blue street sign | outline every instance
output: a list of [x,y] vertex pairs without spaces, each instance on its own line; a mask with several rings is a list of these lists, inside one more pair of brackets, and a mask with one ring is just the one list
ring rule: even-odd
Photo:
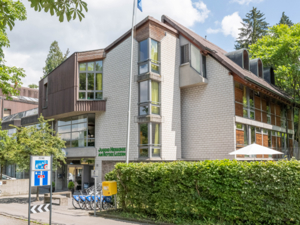
[[34,185],[32,186],[43,186],[50,185],[50,178],[48,174],[50,172],[46,171],[36,171],[34,172],[33,181]]
[[47,170],[48,168],[48,160],[36,160],[35,163],[35,169]]

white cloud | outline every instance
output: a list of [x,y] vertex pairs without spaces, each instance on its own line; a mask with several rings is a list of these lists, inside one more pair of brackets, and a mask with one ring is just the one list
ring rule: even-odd
[[244,4],[249,5],[249,3],[258,3],[263,1],[265,0],[233,0],[230,2],[236,2],[242,5]]
[[[76,21],[66,22],[60,23],[57,17],[52,17],[48,14],[43,12],[36,12],[31,8],[29,1],[22,1],[27,8],[27,21],[17,21],[13,31],[7,33],[11,42],[11,47],[5,50],[7,65],[21,67],[25,69],[27,76],[23,81],[24,86],[33,83],[37,84],[42,74],[42,69],[45,64],[45,60],[49,50],[50,45],[54,40],[58,41],[61,50],[65,52],[68,47],[70,52],[81,51],[104,48],[131,28],[132,12],[132,0],[113,0],[105,1],[85,0],[88,4],[88,10],[82,22]],[[202,23],[208,18],[210,11],[204,3],[200,0],[193,3],[192,0],[143,0],[143,14],[138,9],[136,22],[140,21],[149,15],[159,20],[163,14],[168,16],[186,26],[191,27],[197,23]]]
[[236,12],[231,15],[225,16],[222,21],[222,30],[225,36],[231,35],[232,37],[237,38],[239,33],[239,28],[243,27],[241,23],[242,21],[241,17],[240,17],[238,12]]
[[234,38],[236,39],[239,35],[239,28],[243,27],[242,26],[241,21],[242,23],[242,20],[238,12],[235,12],[231,15],[225,16],[222,21],[221,24],[222,28],[217,29],[213,29],[211,28],[207,29],[207,33],[210,34],[215,34],[221,32],[226,36],[230,35]]
[[216,34],[217,33],[222,32],[222,29],[216,29],[208,28],[206,32],[209,34]]

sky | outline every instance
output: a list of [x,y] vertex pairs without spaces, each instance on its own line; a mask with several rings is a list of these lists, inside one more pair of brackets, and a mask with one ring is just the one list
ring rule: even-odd
[[[27,11],[27,21],[17,21],[15,26],[12,31],[8,31],[8,36],[10,40],[10,48],[5,49],[5,58],[8,66],[15,66],[25,69],[26,77],[22,79],[23,86],[27,86],[30,84],[37,84],[43,75],[43,69],[48,52],[51,44],[54,40],[58,41],[60,49],[65,53],[68,48],[70,53],[104,48],[131,28],[133,0],[85,0],[88,5],[88,11],[81,23],[79,20],[60,23],[57,17],[44,12],[37,12],[30,8],[29,2],[25,0],[21,0],[26,7]],[[161,15],[166,15],[189,28],[203,37],[207,36],[208,40],[229,52],[234,50],[235,41],[238,35],[242,19],[253,7],[257,7],[261,12],[265,14],[266,20],[270,26],[277,24],[279,21],[283,11],[295,23],[300,22],[299,14],[300,0],[189,0],[142,0],[143,12],[137,11],[137,23],[146,17],[151,16],[161,21]]]

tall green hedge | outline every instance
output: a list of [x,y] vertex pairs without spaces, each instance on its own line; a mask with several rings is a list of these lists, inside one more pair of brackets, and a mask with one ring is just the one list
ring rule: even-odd
[[118,163],[113,171],[105,175],[107,180],[116,180],[118,185],[118,195],[121,206],[126,210],[132,210],[136,212],[145,213],[159,218],[174,217],[201,219],[207,218],[237,224],[300,224],[300,162],[295,161],[242,162],[233,160],[208,160],[199,162],[142,163]]

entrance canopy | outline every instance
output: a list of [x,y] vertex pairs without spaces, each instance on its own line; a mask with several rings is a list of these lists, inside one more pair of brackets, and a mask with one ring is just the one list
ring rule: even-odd
[[250,144],[252,145],[249,145],[236,151],[229,153],[229,155],[271,155],[284,154],[284,153],[274,150],[271,149],[260,145],[254,144]]

